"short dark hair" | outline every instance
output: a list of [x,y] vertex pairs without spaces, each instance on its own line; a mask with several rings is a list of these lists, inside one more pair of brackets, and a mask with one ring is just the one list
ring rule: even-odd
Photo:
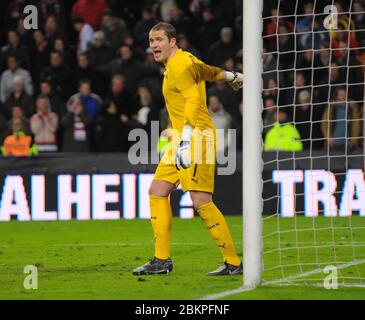
[[169,40],[170,40],[173,38],[177,39],[176,31],[175,27],[172,24],[164,22],[160,22],[158,23],[152,27],[150,31],[157,31],[161,30],[165,31],[166,34]]
[[48,78],[46,78],[42,80],[41,79],[40,84],[45,84],[43,83],[50,85],[48,86],[52,86],[51,80]]
[[17,63],[18,61],[19,63],[19,58],[18,54],[14,53],[10,53],[7,57],[7,61],[8,60],[11,58],[15,59]]
[[88,60],[88,55],[84,52],[82,52],[78,54],[77,57],[78,58],[82,57],[86,57]]
[[76,16],[71,19],[73,25],[79,23],[84,23],[85,21],[85,19],[81,16]]
[[37,101],[41,99],[43,99],[47,100],[48,103],[49,101],[48,96],[44,94],[43,95],[42,93],[38,95],[36,99]]
[[81,85],[86,84],[90,86],[91,84],[91,83],[90,79],[86,78],[84,78],[80,80],[79,83],[79,87],[81,87]]
[[50,53],[50,55],[55,54],[59,55],[61,58],[63,56],[61,52],[57,50],[52,50]]

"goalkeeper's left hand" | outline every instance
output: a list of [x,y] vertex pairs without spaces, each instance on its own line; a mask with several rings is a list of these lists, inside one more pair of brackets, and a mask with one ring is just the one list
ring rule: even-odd
[[228,83],[233,89],[233,90],[237,91],[241,88],[243,87],[243,74],[240,73],[235,71],[225,71],[226,80]]
[[176,167],[179,171],[181,167],[185,169],[186,169],[190,167],[192,161],[191,158],[191,139],[193,131],[193,127],[191,125],[187,124],[183,126],[183,128],[181,136],[181,140],[179,146],[177,147],[175,161]]

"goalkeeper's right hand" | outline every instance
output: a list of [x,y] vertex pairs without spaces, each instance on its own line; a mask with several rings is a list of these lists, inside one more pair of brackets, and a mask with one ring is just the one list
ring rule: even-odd
[[225,71],[225,74],[226,80],[228,83],[233,89],[233,90],[237,91],[241,88],[243,87],[243,74],[240,73],[235,71]]

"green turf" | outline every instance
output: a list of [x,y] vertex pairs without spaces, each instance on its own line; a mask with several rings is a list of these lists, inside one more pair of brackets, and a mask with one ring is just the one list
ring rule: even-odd
[[[87,221],[47,222],[14,222],[0,223],[0,299],[197,299],[207,295],[237,288],[242,285],[242,277],[208,277],[204,274],[222,264],[221,257],[219,252],[200,219],[183,220],[177,218],[173,220],[172,253],[175,270],[169,275],[136,277],[130,274],[133,268],[146,262],[153,255],[153,243],[151,226],[149,220]],[[320,288],[294,287],[261,287],[256,290],[228,297],[238,299],[338,299],[365,299],[365,289],[353,288],[341,288],[337,290],[327,290]],[[327,248],[326,252],[315,252],[308,249],[283,251],[279,253],[265,255],[265,267],[271,267],[272,271],[264,273],[264,279],[268,281],[280,277],[298,273],[298,268],[281,270],[274,269],[280,260],[285,265],[298,260],[298,251],[302,260],[313,258],[319,254],[321,261],[333,258],[328,252],[333,249]],[[278,246],[277,219],[267,219],[264,224],[265,237],[264,246],[265,252]],[[301,241],[308,242],[313,236],[313,231],[290,232],[280,235],[280,243],[283,248],[294,246],[299,236]],[[37,290],[25,290],[22,282],[26,276],[23,272],[25,265],[37,265],[39,280]],[[242,253],[242,219],[238,217],[227,217],[238,250]],[[352,247],[338,248],[337,260],[351,259]],[[363,229],[354,229],[353,240],[359,243],[365,242],[365,235]],[[348,235],[345,231],[337,230],[332,239],[345,242],[349,240]],[[292,229],[295,223],[294,219],[279,220],[284,231]],[[328,234],[323,230],[316,235],[317,244],[329,242]],[[331,219],[319,217],[315,224],[325,229]],[[360,275],[365,276],[364,264],[351,271],[353,277]],[[357,227],[365,227],[365,218],[354,217],[352,223]],[[306,224],[312,225],[312,219],[299,218],[297,222],[304,231]],[[358,246],[356,250],[356,258],[365,258],[363,246]],[[348,219],[332,220],[340,226],[347,223]],[[341,275],[346,276],[348,270],[344,269]],[[316,264],[307,267],[316,269]]]

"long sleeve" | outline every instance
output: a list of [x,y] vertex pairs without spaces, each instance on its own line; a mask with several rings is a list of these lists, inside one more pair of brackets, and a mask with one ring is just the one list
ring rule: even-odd
[[4,103],[6,101],[7,95],[7,90],[6,86],[7,82],[6,75],[7,75],[6,71],[2,74],[1,78],[0,91],[0,97],[2,102]]
[[33,95],[33,84],[32,79],[29,73],[25,70],[23,71],[21,75],[23,78],[24,82],[24,86],[25,90],[29,95]]
[[40,132],[43,126],[42,125],[42,119],[38,116],[40,115],[37,114],[33,115],[30,122],[31,130],[34,135],[38,135]]
[[79,53],[83,53],[83,52],[87,51],[89,43],[90,42],[93,40],[93,36],[94,32],[92,27],[90,25],[86,24],[85,24],[81,30],[80,33],[79,37],[80,41],[79,46]]
[[56,114],[52,112],[45,118],[45,124],[52,133],[55,133],[57,131],[58,125],[58,119],[57,114]]
[[207,81],[218,81],[223,78],[222,77],[222,69],[218,67],[213,66],[206,64],[198,59],[194,57],[192,59],[193,61],[193,65],[199,78],[199,79]]

